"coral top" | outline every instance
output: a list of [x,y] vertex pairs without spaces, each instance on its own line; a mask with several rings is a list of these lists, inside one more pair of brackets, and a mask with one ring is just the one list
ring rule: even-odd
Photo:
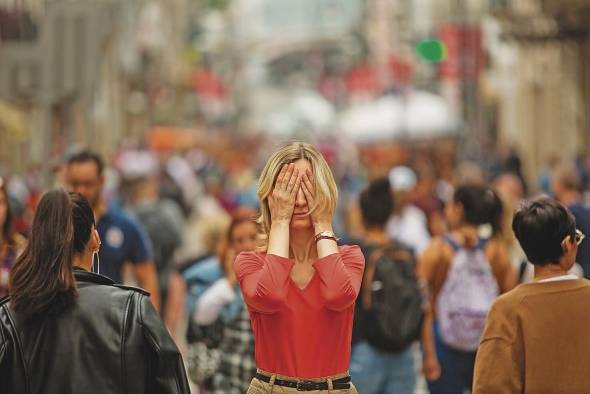
[[255,355],[257,367],[265,371],[286,376],[302,378],[317,378],[340,374],[348,371],[350,359],[354,306],[361,284],[364,267],[364,258],[358,246],[344,246],[339,248],[339,252],[317,260],[313,265],[315,272],[305,289],[300,289],[290,277],[290,272],[294,264],[292,260],[274,255],[256,252],[240,253],[235,262],[235,269],[250,316],[255,337]]

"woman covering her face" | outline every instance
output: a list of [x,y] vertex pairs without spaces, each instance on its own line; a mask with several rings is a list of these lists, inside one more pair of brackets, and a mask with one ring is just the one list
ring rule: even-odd
[[354,306],[360,287],[364,266],[364,258],[358,246],[338,246],[332,228],[332,220],[338,194],[332,173],[322,155],[311,145],[294,141],[280,149],[271,156],[263,170],[259,182],[258,194],[261,205],[260,228],[261,244],[258,251],[242,253],[235,260],[235,271],[249,310],[256,343],[255,355],[258,371],[247,393],[272,392],[275,385],[286,392],[325,390],[340,393],[357,393],[348,374]]

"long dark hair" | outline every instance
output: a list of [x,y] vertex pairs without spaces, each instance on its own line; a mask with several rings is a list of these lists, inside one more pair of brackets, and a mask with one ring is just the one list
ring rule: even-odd
[[74,255],[83,252],[90,238],[94,223],[93,211],[84,197],[76,193],[68,193],[61,189],[46,192],[39,204],[33,222],[30,238],[27,246],[16,262],[11,272],[9,287],[12,308],[27,319],[42,315],[58,313],[71,304],[79,294],[73,272],[72,262]]

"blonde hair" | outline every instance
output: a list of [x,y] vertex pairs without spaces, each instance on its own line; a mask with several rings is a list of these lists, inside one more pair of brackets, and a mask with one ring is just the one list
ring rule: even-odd
[[314,206],[310,207],[309,215],[316,210],[318,206],[326,206],[333,215],[337,204],[338,196],[338,190],[331,170],[321,153],[313,146],[307,143],[295,141],[287,144],[274,153],[269,159],[262,171],[258,185],[258,197],[260,201],[260,207],[261,213],[258,219],[260,230],[260,250],[266,251],[268,244],[268,236],[271,224],[271,215],[268,202],[268,198],[272,191],[277,177],[283,165],[291,163],[303,159],[307,160],[310,164],[312,168],[313,178],[315,193],[314,199],[315,201]]

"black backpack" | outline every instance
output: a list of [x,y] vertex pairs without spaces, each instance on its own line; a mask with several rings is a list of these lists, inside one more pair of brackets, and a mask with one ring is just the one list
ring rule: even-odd
[[424,313],[424,300],[423,293],[415,274],[415,260],[412,250],[402,245],[395,243],[388,246],[376,249],[370,253],[363,281],[362,289],[359,301],[361,303],[360,314],[365,339],[374,347],[385,352],[396,353],[406,349],[411,343],[420,338]]

